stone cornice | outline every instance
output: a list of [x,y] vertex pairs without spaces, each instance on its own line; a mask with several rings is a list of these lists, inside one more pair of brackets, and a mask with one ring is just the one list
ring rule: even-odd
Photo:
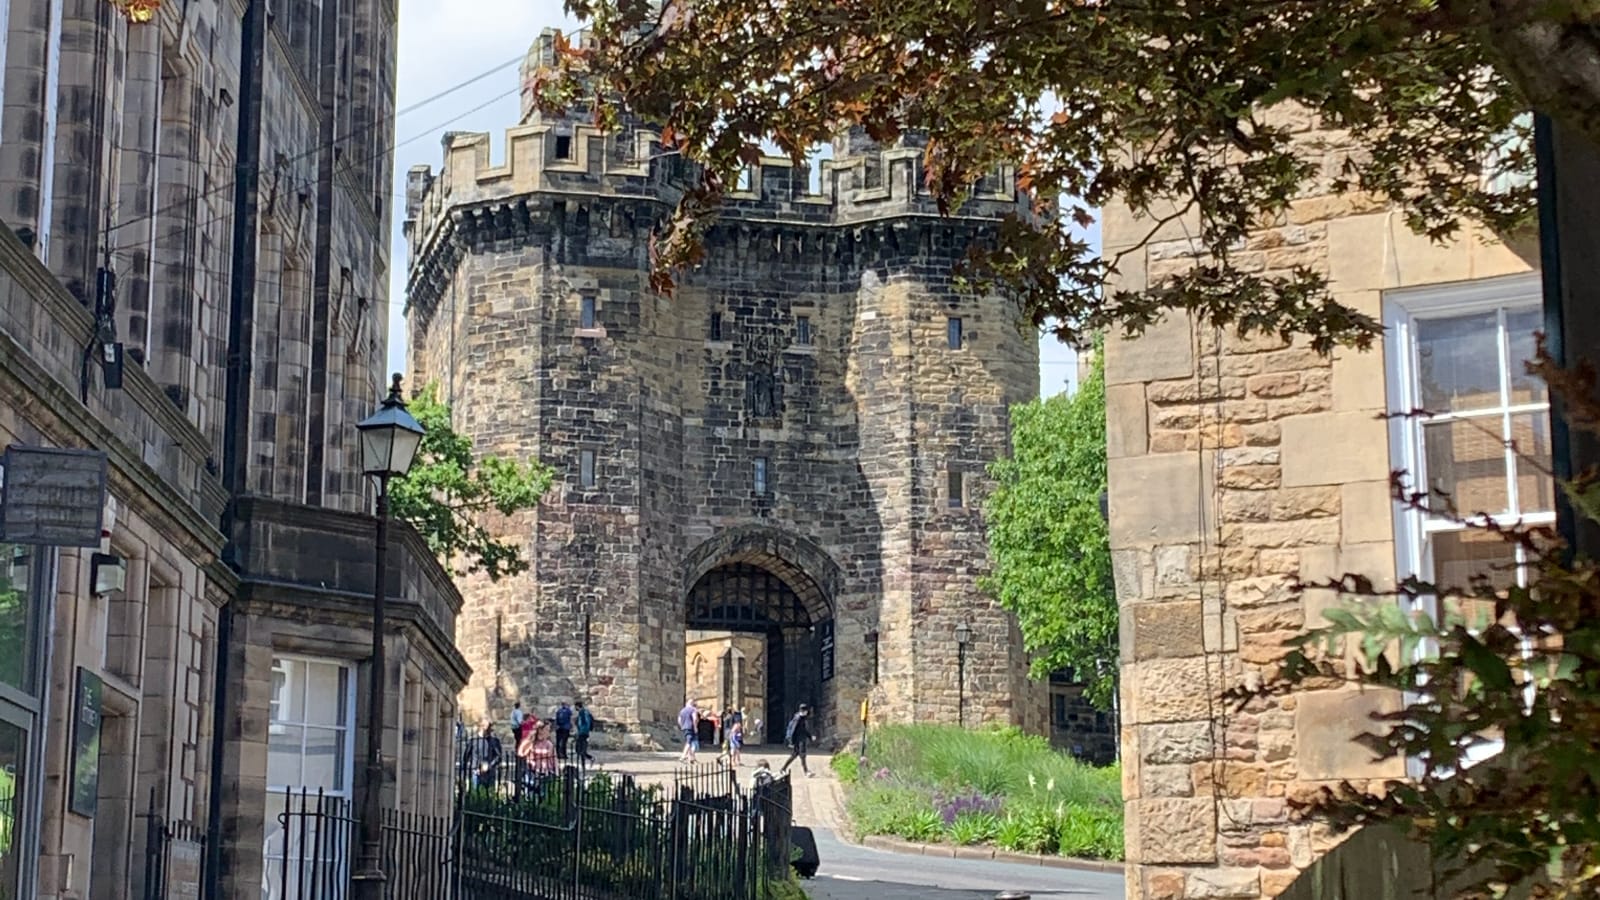
[[[295,582],[247,576],[240,580],[238,612],[272,618],[276,604],[304,610],[304,618],[311,621],[339,618],[344,626],[369,628],[372,620],[372,597],[364,593],[328,588],[314,588]],[[413,629],[426,643],[436,659],[464,686],[470,677],[470,667],[452,640],[428,615],[424,607],[399,597],[387,597],[384,613],[389,620]]]
[[[261,496],[247,495],[239,498],[236,507],[238,519],[242,522],[258,520],[308,528],[322,534],[352,536],[365,541],[375,535],[377,520],[375,516],[330,508],[288,502]],[[391,519],[389,538],[391,545],[398,545],[423,572],[430,584],[447,603],[452,612],[459,614],[463,604],[462,596],[450,577],[418,531],[408,523]],[[249,579],[255,577],[246,572],[243,577]]]

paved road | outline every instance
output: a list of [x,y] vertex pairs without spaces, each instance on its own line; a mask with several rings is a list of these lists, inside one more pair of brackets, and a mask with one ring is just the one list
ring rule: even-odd
[[843,843],[820,828],[816,833],[821,866],[816,878],[802,883],[812,900],[991,900],[999,891],[1020,890],[1029,893],[1034,900],[1123,900],[1125,895],[1123,875],[1055,869],[989,861],[906,855],[874,850]]

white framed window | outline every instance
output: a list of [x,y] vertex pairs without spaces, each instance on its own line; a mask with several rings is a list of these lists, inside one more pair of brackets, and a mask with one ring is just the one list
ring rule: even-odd
[[269,701],[267,781],[269,793],[264,847],[266,900],[296,900],[307,884],[345,884],[354,841],[351,800],[354,763],[355,680],[353,667],[344,661],[282,655],[273,658],[273,694]]
[[[1384,296],[1385,342],[1392,468],[1404,471],[1410,491],[1427,494],[1420,510],[1394,503],[1397,573],[1448,588],[1469,586],[1474,575],[1486,575],[1497,585],[1527,584],[1525,551],[1488,531],[1463,525],[1461,519],[1482,523],[1548,525],[1555,521],[1548,389],[1525,369],[1535,352],[1535,333],[1542,329],[1542,287],[1537,273],[1388,292]],[[1438,598],[1420,599],[1415,610],[1440,615]],[[1485,758],[1499,749],[1489,745],[1480,754]]]

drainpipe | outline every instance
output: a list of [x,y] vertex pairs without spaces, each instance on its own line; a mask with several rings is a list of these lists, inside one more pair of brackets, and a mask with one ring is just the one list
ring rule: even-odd
[[[1583,355],[1600,347],[1600,207],[1594,199],[1592,187],[1600,177],[1600,153],[1590,142],[1540,114],[1534,119],[1541,264],[1547,349],[1556,364],[1568,369],[1584,361]],[[1568,427],[1560,398],[1551,396],[1552,461],[1555,478],[1560,484],[1600,462],[1600,443],[1593,434]],[[1558,528],[1570,548],[1580,556],[1600,556],[1600,526],[1577,515],[1562,490],[1556,496]],[[1588,362],[1600,362],[1591,355]]]
[[[232,542],[237,500],[247,487],[251,417],[251,357],[257,269],[262,98],[267,17],[266,0],[249,0],[243,20],[232,247],[232,262],[225,384],[224,436],[222,476],[230,498],[221,524],[225,540],[224,558],[237,572],[242,566]],[[206,827],[208,833],[203,896],[208,900],[221,900],[221,837],[224,751],[231,704],[228,688],[234,613],[232,600],[219,611],[213,715],[210,782]]]

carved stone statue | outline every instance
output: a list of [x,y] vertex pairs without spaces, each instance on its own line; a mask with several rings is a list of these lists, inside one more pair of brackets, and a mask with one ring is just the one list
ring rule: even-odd
[[746,410],[750,415],[760,418],[776,417],[781,406],[781,386],[769,362],[760,361],[751,365],[746,377]]

